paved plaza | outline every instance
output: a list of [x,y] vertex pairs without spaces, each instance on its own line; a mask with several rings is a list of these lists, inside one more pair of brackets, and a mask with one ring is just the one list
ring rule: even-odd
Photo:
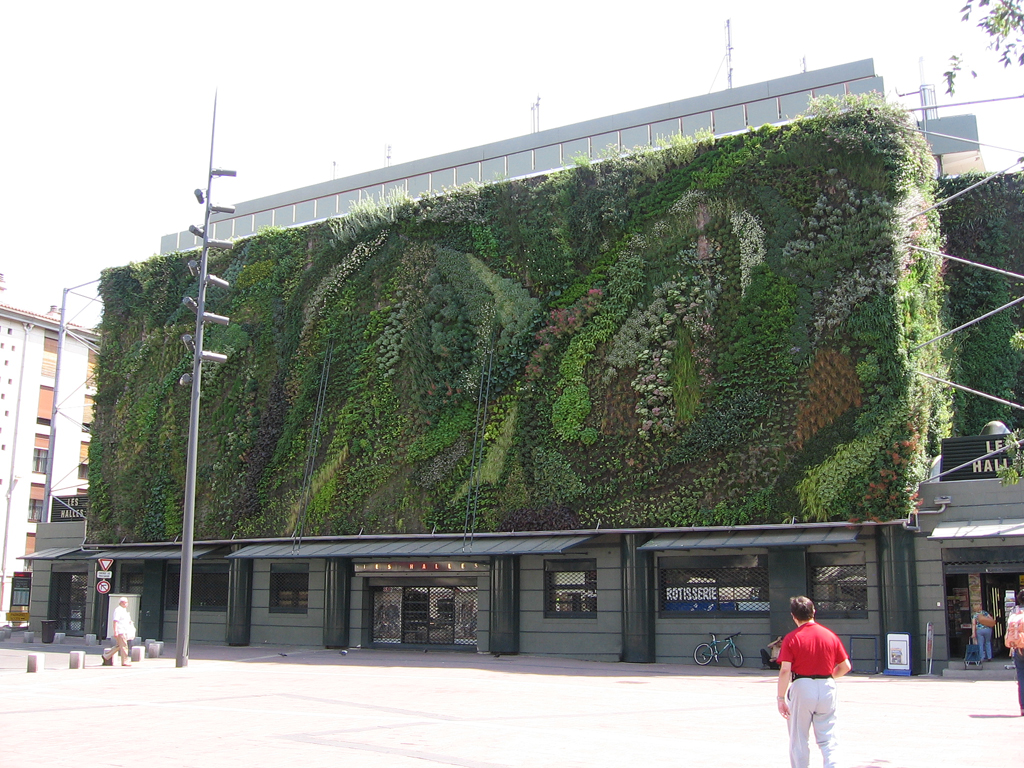
[[[346,654],[321,648],[192,646],[188,667],[176,669],[173,646],[160,659],[147,659],[127,669],[100,666],[99,648],[0,641],[0,717],[6,765],[210,768],[301,766],[415,767],[434,766],[497,767],[704,766],[711,768],[788,766],[786,730],[775,706],[775,675],[758,669],[600,663],[527,656],[496,657],[468,653],[352,650]],[[1024,719],[1018,715],[1015,684],[1008,680],[916,678],[851,675],[840,681],[842,766],[894,768],[1024,765]],[[26,673],[28,653],[45,652],[45,672]],[[85,669],[69,670],[69,651],[87,650]],[[812,746],[812,766],[822,763]]]

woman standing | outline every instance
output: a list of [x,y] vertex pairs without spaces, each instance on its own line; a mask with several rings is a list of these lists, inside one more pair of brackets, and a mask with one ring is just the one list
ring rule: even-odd
[[979,645],[980,659],[983,661],[989,661],[993,659],[992,643],[995,620],[987,611],[981,610],[972,615],[972,641]]

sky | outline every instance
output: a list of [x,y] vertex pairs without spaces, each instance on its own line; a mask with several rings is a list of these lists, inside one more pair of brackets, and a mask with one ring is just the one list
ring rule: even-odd
[[[56,1],[49,3],[17,3],[6,9],[0,44],[4,119],[0,156],[0,209],[9,217],[0,257],[6,288],[0,302],[43,314],[67,295],[69,319],[88,325],[98,318],[99,304],[89,300],[102,269],[146,260],[158,251],[161,236],[202,224],[203,211],[191,191],[206,186],[214,97],[218,98],[214,165],[237,170],[237,177],[215,180],[214,202],[232,204],[384,166],[388,145],[395,164],[526,134],[532,127],[532,106],[539,96],[542,130],[727,88],[725,22],[731,23],[733,87],[812,70],[871,58],[891,100],[916,107],[921,81],[936,84],[939,105],[1024,95],[1024,67],[1003,68],[975,21],[961,21],[963,0],[866,0],[848,3],[796,0],[778,4],[742,0],[633,4],[557,0],[392,2],[364,4],[295,0],[282,4],[208,0],[161,3]],[[987,170],[1004,170],[1024,154],[1024,98],[939,111],[941,115],[976,113],[983,146]],[[953,53],[965,60],[954,97],[946,95],[942,76]]]

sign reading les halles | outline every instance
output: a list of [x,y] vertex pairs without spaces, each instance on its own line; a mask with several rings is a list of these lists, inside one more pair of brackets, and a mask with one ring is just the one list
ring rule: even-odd
[[435,574],[446,573],[458,573],[485,572],[489,569],[486,564],[475,562],[445,561],[396,561],[398,562],[357,563],[353,566],[355,573],[394,574],[427,573]]
[[984,435],[942,439],[941,470],[944,472],[964,464],[968,465],[939,479],[947,481],[992,478],[997,477],[996,469],[1008,466],[1009,461],[1004,452],[988,458],[980,458],[1005,446],[1007,436]]
[[51,501],[50,522],[78,521],[86,518],[89,510],[89,496],[54,496]]

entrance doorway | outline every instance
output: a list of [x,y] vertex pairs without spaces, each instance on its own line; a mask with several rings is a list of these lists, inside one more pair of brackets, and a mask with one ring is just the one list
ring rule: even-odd
[[379,644],[419,646],[442,646],[471,647],[476,645],[477,613],[477,587],[473,586],[372,586],[373,621],[372,626],[372,643]]
[[979,606],[995,619],[993,638],[993,653],[994,657],[1009,656],[1003,642],[1006,617],[1015,604],[1015,594],[1024,584],[1024,573],[946,573],[947,625],[950,658],[964,658],[967,644],[971,643],[971,632],[972,616]]
[[85,614],[88,590],[87,581],[87,574],[71,572],[53,572],[51,576],[51,584],[49,604],[49,617],[57,622],[56,631],[72,636],[83,636],[85,632]]

